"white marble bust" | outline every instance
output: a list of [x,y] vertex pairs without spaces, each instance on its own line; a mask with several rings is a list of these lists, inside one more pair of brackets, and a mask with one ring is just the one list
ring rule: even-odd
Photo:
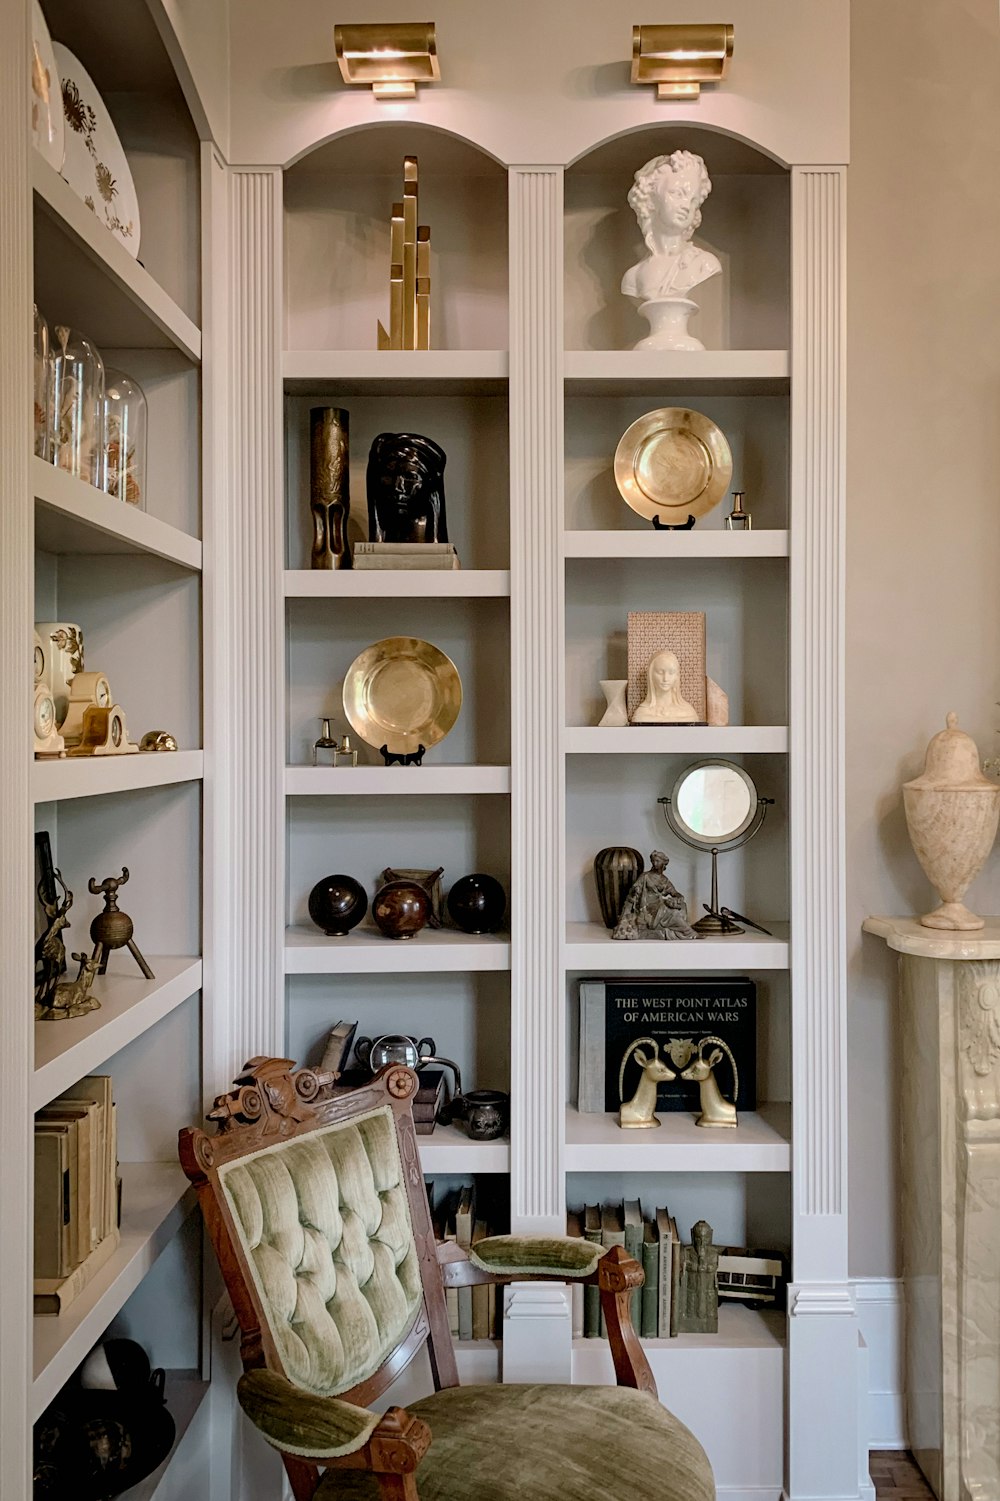
[[694,707],[684,699],[680,691],[680,666],[677,656],[669,650],[663,650],[652,656],[647,671],[647,689],[646,696],[633,712],[631,723],[638,724],[698,723],[698,716]]
[[722,270],[717,256],[693,246],[692,238],[701,222],[700,207],[712,189],[703,159],[685,149],[651,159],[637,171],[628,199],[640,226],[649,255],[625,272],[621,285],[621,293],[645,302],[686,296],[691,289]]

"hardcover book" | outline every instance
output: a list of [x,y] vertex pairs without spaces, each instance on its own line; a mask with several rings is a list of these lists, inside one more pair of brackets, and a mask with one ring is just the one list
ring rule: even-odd
[[[741,1112],[756,1108],[756,985],[744,976],[698,978],[587,980],[580,982],[580,1031],[578,1109],[585,1113],[617,1112],[622,1098],[630,1099],[639,1083],[642,1068],[632,1053],[621,1068],[631,1045],[643,1038],[655,1041],[677,1078],[658,1085],[656,1110],[695,1112],[699,1109],[699,1084],[681,1079],[680,1074],[695,1055],[696,1044],[703,1038],[718,1037],[731,1049],[740,1079],[736,1103]],[[732,1075],[728,1057],[718,1064],[717,1082],[724,1096],[732,1097]]]

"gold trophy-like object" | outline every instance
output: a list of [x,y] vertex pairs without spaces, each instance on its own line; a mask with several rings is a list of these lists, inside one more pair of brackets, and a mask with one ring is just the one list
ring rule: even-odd
[[417,224],[418,206],[418,163],[416,157],[406,156],[404,160],[404,194],[402,203],[393,204],[391,226],[390,309],[390,328],[388,334],[380,320],[378,324],[378,349],[430,349],[430,228]]

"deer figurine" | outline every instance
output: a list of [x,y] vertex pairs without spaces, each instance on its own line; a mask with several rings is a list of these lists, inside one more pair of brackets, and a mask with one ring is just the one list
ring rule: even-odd
[[[702,1127],[736,1127],[738,1123],[735,1100],[738,1095],[738,1074],[735,1059],[730,1048],[720,1037],[707,1037],[698,1042],[696,1056],[680,1075],[683,1080],[698,1082],[700,1089],[700,1102],[701,1112],[695,1124]],[[733,1103],[724,1098],[719,1089],[714,1076],[713,1069],[725,1054],[728,1058],[733,1074]],[[713,1046],[713,1050],[706,1060],[704,1049]]]
[[[655,1039],[639,1038],[631,1043],[623,1056],[619,1074],[619,1095],[621,1102],[618,1120],[621,1128],[648,1128],[660,1126],[661,1122],[655,1114],[657,1090],[660,1083],[671,1081],[677,1077],[664,1060],[659,1057],[659,1046]],[[626,1064],[632,1054],[643,1071],[634,1096],[626,1103],[623,1095]],[[648,1056],[638,1050],[645,1045],[652,1046],[653,1052]]]
[[100,965],[100,951],[91,956],[74,952],[71,957],[80,965],[77,979],[57,984],[50,1003],[43,1007],[36,1007],[36,1017],[45,1020],[55,1020],[81,1016],[92,1010],[100,1008],[100,1001],[88,993]]

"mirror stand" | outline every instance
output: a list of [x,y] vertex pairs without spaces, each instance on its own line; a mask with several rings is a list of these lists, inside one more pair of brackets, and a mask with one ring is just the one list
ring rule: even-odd
[[662,806],[667,825],[677,837],[691,848],[701,850],[710,849],[712,860],[711,887],[711,901],[706,906],[706,915],[690,925],[702,937],[742,936],[746,930],[724,911],[720,910],[718,890],[718,855],[720,851],[731,851],[742,847],[758,832],[763,823],[768,805],[773,805],[774,798],[758,797],[752,814],[734,838],[710,844],[704,837],[692,837],[687,827],[677,815],[672,796],[663,796],[656,801]]

